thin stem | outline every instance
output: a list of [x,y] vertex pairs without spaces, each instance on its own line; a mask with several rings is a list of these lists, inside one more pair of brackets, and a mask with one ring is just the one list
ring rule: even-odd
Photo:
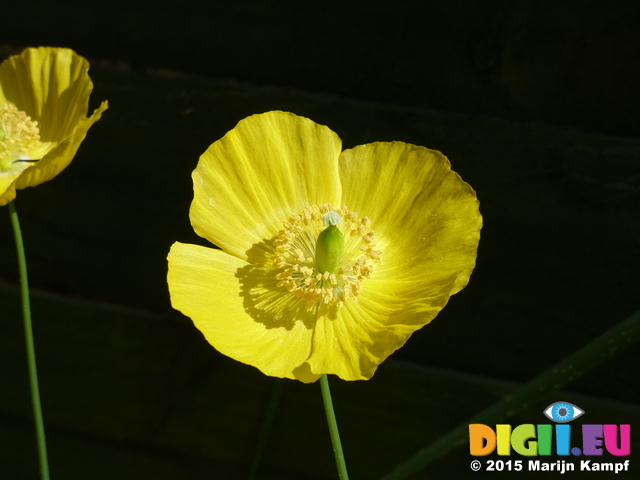
[[323,374],[320,379],[320,383],[327,421],[333,446],[334,453],[338,470],[340,480],[348,480],[348,476],[346,464],[342,447],[339,434],[338,427],[332,402],[327,375]]
[[285,379],[277,379],[274,383],[265,418],[259,436],[259,441],[251,472],[250,473],[249,480],[255,480],[267,443],[268,438],[275,416],[279,402],[285,383]]
[[16,209],[13,201],[8,204],[8,206],[15,237],[20,277],[24,324],[28,365],[37,442],[40,466],[41,480],[49,480],[49,471],[43,419],[40,398],[36,364],[35,351],[32,326],[26,261],[22,236]]

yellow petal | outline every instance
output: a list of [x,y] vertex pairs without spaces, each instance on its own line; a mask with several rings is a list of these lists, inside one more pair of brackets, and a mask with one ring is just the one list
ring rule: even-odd
[[345,380],[366,380],[371,378],[380,364],[396,350],[403,346],[413,332],[419,329],[432,320],[446,303],[457,278],[454,274],[446,281],[432,282],[425,288],[416,288],[421,296],[417,296],[411,285],[384,281],[367,280],[357,303],[349,301],[333,316],[325,315],[318,320],[314,334],[312,354],[306,362],[312,372],[334,374]]
[[265,264],[269,248],[264,242],[276,237],[291,213],[299,213],[308,204],[339,203],[341,190],[338,174],[338,158],[341,148],[341,141],[331,130],[308,119],[284,112],[275,111],[246,118],[220,140],[214,143],[201,157],[193,176],[195,194],[190,213],[191,222],[196,232],[230,254],[255,263]]
[[32,164],[26,163],[18,163],[20,164],[15,164],[11,171],[7,172],[0,172],[0,193],[0,203],[0,207],[5,205],[15,198],[15,188],[13,185],[15,181],[24,171],[26,169],[32,166]]
[[319,376],[303,371],[294,372],[309,356],[315,316],[300,306],[301,302],[288,303],[287,297],[275,286],[276,280],[272,270],[250,264],[222,251],[194,245],[174,243],[168,256],[169,266],[168,281],[172,305],[190,318],[212,346],[222,353],[241,362],[257,367],[265,374],[278,377],[295,378],[307,382],[315,381]]
[[374,279],[405,283],[415,299],[414,306],[421,303],[422,289],[431,289],[433,282],[448,282],[452,274],[457,277],[450,293],[454,294],[465,286],[474,267],[482,219],[478,209],[478,202],[474,190],[451,170],[449,160],[439,152],[399,142],[366,144],[343,152],[340,158],[340,173],[343,186],[343,203],[351,209],[369,217],[382,251],[382,264],[375,269]]
[[[41,160],[23,171],[12,184],[8,186],[4,194],[0,195],[0,206],[5,205],[14,199],[16,195],[16,189],[23,189],[29,187],[36,186],[55,177],[70,164],[87,133],[92,124],[101,118],[102,112],[107,109],[107,103],[105,100],[98,109],[96,109],[91,117],[82,119],[75,128],[72,134],[50,152]],[[0,183],[0,193],[4,184]]]
[[46,142],[59,142],[70,135],[81,120],[87,116],[89,98],[93,85],[88,74],[89,65],[88,61],[71,50],[66,48],[39,47],[26,49],[20,54],[8,58],[0,66],[0,103],[11,102],[39,123],[41,141]]

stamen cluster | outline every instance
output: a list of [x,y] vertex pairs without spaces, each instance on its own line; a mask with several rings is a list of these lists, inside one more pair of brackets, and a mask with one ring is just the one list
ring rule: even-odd
[[[279,281],[277,286],[286,288],[288,292],[306,302],[306,308],[311,308],[316,304],[322,303],[342,307],[345,301],[350,299],[356,302],[362,290],[362,281],[372,277],[375,264],[379,264],[381,251],[377,249],[375,234],[370,230],[371,222],[368,216],[358,220],[358,214],[350,211],[345,207],[334,209],[329,203],[321,206],[313,205],[306,206],[302,213],[292,213],[274,242],[276,253],[273,258],[273,267],[281,271],[275,276]],[[343,218],[339,227],[345,238],[344,252],[335,272],[321,272],[317,269],[315,259],[316,239],[324,228],[323,217],[329,211],[335,211]]]
[[32,157],[35,151],[39,151],[44,146],[40,140],[38,122],[33,120],[24,112],[20,110],[13,104],[7,103],[0,107],[0,171],[7,171],[11,169],[10,164],[19,161],[35,160]]

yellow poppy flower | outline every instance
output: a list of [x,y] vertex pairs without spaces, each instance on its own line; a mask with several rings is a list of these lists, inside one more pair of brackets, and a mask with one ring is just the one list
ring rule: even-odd
[[91,125],[98,120],[108,104],[104,101],[91,117],[87,118],[89,96],[94,86],[88,75],[89,63],[70,49],[62,48],[41,47],[25,49],[21,54],[7,58],[0,66],[0,207],[15,199],[16,190],[38,185],[53,178],[69,165]]
[[196,233],[219,246],[221,250],[175,242],[170,251],[168,281],[172,305],[190,318],[212,346],[224,354],[260,369],[266,375],[298,379],[306,383],[315,381],[323,374],[334,374],[346,380],[370,379],[381,362],[404,344],[412,333],[430,322],[453,295],[467,284],[474,265],[482,220],[474,190],[450,169],[449,160],[439,152],[400,142],[366,144],[342,152],[340,138],[328,128],[287,112],[271,112],[246,118],[202,155],[193,176],[194,197],[189,216]]

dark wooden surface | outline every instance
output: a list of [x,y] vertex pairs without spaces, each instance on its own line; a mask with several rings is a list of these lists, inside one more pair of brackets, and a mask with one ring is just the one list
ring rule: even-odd
[[99,4],[60,0],[54,5],[44,0],[8,4],[3,16],[2,42],[27,45],[38,43],[70,46],[92,57],[125,61],[137,68],[155,67],[219,77],[229,77],[256,84],[272,84],[308,90],[337,93],[347,97],[464,113],[494,115],[523,121],[534,120],[569,126],[576,126],[613,134],[638,135],[640,122],[640,71],[635,60],[640,54],[640,6],[633,0],[482,0],[471,2],[460,0],[410,0],[402,2],[371,0],[366,4],[328,0],[318,3],[261,0],[217,1],[182,0],[179,4],[149,0],[113,0]]
[[[217,354],[178,314],[157,315],[138,310],[61,297],[36,291],[34,297],[35,330],[39,355],[42,396],[48,436],[52,472],[65,479],[247,479],[261,422],[274,382],[255,370]],[[377,478],[514,388],[518,384],[462,372],[421,366],[413,362],[389,359],[371,381],[350,383],[332,381],[333,395],[352,478]],[[314,479],[335,478],[334,464],[318,386],[287,380],[259,479]],[[22,346],[17,291],[3,286],[0,290],[0,301],[12,321],[2,321],[0,379],[11,388],[3,389],[0,418],[0,454],[1,478],[37,478],[34,444]],[[640,421],[639,405],[571,392],[555,393],[512,419],[509,423],[548,423],[540,411],[559,398],[577,404],[586,411],[590,422],[633,423]],[[468,467],[470,456],[463,447],[411,478],[474,478]],[[615,372],[610,364],[586,379]]]
[[[5,55],[22,45],[68,45],[92,60],[93,102],[109,99],[110,108],[92,129],[71,166],[53,181],[17,194],[34,296],[34,321],[45,418],[50,445],[52,479],[246,479],[273,380],[212,350],[187,319],[171,309],[166,284],[166,254],[174,241],[208,244],[192,232],[187,215],[192,195],[190,174],[203,150],[247,115],[275,109],[288,110],[329,126],[342,138],[345,148],[373,141],[399,140],[441,150],[478,194],[484,221],[477,267],[467,288],[454,297],[433,323],[415,334],[369,382],[331,382],[352,478],[377,478],[522,382],[526,382],[640,308],[640,141],[634,134],[638,84],[625,57],[640,48],[629,26],[635,2],[608,2],[607,15],[597,15],[596,1],[572,13],[568,2],[495,2],[495,7],[454,15],[448,3],[425,2],[414,16],[376,1],[363,17],[350,10],[300,13],[256,1],[239,8],[186,2],[182,8],[151,10],[142,3],[91,8],[87,5],[55,9],[44,3],[13,7],[17,18],[0,35]],[[12,234],[7,213],[0,223],[0,479],[37,478]],[[320,479],[336,477],[318,386],[287,382],[260,479]],[[516,418],[511,423],[546,423],[541,410],[558,398],[585,408],[590,423],[636,423],[640,415],[637,367],[640,355],[636,346]],[[464,447],[442,459],[414,478],[476,478]],[[350,20],[359,27],[346,37]],[[585,65],[598,65],[585,77]],[[489,55],[494,45],[499,65]]]

